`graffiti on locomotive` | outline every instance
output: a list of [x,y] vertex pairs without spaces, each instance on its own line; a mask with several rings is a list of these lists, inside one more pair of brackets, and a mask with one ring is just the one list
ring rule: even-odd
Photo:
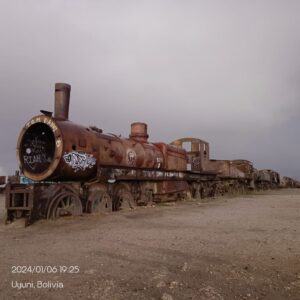
[[87,169],[91,168],[96,165],[96,160],[92,155],[85,153],[80,153],[76,151],[71,151],[73,152],[65,153],[63,157],[65,162],[73,169],[74,169],[75,173],[79,171],[84,171]]
[[51,163],[52,157],[47,155],[46,147],[47,145],[46,141],[38,138],[38,137],[33,138],[35,139],[27,139],[25,145],[24,143],[25,151],[25,155],[23,155],[23,160],[25,165],[26,164],[31,170],[35,170],[38,165],[40,164]]

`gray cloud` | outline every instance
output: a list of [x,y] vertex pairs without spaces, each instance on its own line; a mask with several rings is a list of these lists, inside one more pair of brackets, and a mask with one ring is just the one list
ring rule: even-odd
[[9,173],[16,167],[14,150],[18,134],[24,123],[41,109],[53,109],[54,83],[60,81],[72,83],[70,118],[85,125],[96,124],[106,131],[128,135],[131,121],[144,121],[148,123],[150,136],[153,141],[169,141],[187,135],[203,138],[211,143],[212,157],[217,158],[246,158],[252,160],[258,168],[268,167],[299,178],[300,171],[298,150],[299,146],[298,135],[300,103],[299,95],[300,63],[298,57],[300,43],[298,14],[300,7],[299,1],[97,1],[2,1],[0,13],[1,53],[0,57],[1,133],[1,164]]

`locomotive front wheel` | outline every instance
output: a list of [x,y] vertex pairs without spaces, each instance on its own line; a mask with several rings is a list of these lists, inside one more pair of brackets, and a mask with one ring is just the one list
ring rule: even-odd
[[82,206],[80,198],[76,195],[70,192],[63,192],[54,197],[49,206],[47,216],[48,219],[54,219],[65,216],[75,216],[82,215]]
[[112,200],[108,193],[103,191],[95,191],[89,196],[86,208],[86,211],[89,213],[107,212],[111,212],[112,210]]
[[117,190],[116,194],[115,194],[113,206],[113,210],[117,211],[118,210],[124,210],[124,211],[133,209],[137,206],[133,196],[132,193],[125,188],[120,188],[122,189]]

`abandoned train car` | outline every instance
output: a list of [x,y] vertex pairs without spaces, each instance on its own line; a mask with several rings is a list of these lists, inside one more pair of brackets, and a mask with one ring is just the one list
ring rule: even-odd
[[[28,121],[22,129],[17,142],[17,157],[21,172],[27,178],[32,180],[32,184],[16,184],[8,183],[6,189],[6,204],[8,221],[25,216],[28,224],[39,218],[55,218],[67,215],[79,215],[86,212],[108,211],[133,208],[137,205],[145,205],[153,202],[166,201],[183,198],[189,195],[193,197],[206,197],[225,193],[233,189],[245,189],[254,188],[256,182],[263,182],[265,187],[267,181],[277,180],[277,174],[262,172],[257,175],[252,163],[246,160],[211,160],[209,156],[209,144],[199,139],[193,138],[185,138],[174,141],[170,144],[149,142],[146,123],[137,122],[132,124],[129,138],[122,138],[116,135],[103,133],[101,129],[94,126],[88,127],[74,123],[69,120],[70,85],[58,82],[55,86],[55,98],[54,113],[41,110],[41,115],[35,116]],[[190,144],[190,150],[185,150],[183,144]]]

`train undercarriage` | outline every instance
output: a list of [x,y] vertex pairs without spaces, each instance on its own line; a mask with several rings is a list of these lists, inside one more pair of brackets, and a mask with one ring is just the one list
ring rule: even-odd
[[224,195],[230,193],[241,193],[252,189],[251,180],[241,178],[219,177],[215,173],[177,172],[150,170],[101,168],[98,173],[99,175],[96,180],[85,182],[42,182],[26,184],[7,184],[6,189],[7,224],[19,218],[25,218],[25,226],[29,225],[39,219],[54,219],[65,216],[78,216],[84,213],[97,213],[101,212],[105,213],[114,211],[135,209],[138,206],[156,203],[189,199],[200,199]]

